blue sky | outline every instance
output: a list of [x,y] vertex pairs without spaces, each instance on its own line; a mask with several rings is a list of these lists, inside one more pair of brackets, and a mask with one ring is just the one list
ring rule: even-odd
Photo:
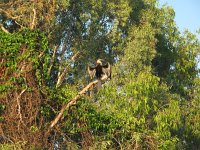
[[[182,32],[186,29],[190,29],[188,30],[197,35],[196,30],[200,29],[200,0],[159,0],[159,4],[162,5],[166,3],[167,3],[168,6],[172,6],[174,8],[175,12],[175,20],[178,27],[181,32]],[[198,35],[198,39],[200,39],[200,35]]]

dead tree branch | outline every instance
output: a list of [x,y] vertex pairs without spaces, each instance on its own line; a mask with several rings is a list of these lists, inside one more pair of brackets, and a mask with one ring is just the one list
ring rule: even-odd
[[[51,123],[50,127],[49,127],[50,129],[54,127],[56,125],[63,115],[64,111],[70,107],[71,106],[76,104],[76,103],[82,95],[86,93],[86,92],[92,88],[90,87],[94,87],[94,84],[95,86],[98,82],[98,80],[94,80],[96,81],[91,82],[82,90],[77,94],[79,95],[77,95],[71,100],[66,104],[62,106],[62,107],[59,113],[56,117]],[[108,77],[106,75],[102,77],[101,80],[103,81],[107,80]]]
[[31,25],[31,29],[34,29],[35,25],[36,15],[36,11],[34,7],[33,10],[33,19]]

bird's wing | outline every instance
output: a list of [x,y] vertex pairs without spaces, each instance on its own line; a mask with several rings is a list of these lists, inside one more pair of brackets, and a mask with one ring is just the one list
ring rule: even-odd
[[93,79],[96,73],[96,66],[92,66],[88,65],[88,74],[89,74],[91,79]]
[[102,66],[103,72],[103,73],[107,75],[109,79],[110,78],[111,80],[111,70],[112,72],[110,63],[106,63],[106,64]]

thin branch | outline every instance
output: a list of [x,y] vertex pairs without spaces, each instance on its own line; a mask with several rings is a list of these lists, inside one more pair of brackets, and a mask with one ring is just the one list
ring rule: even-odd
[[21,92],[17,97],[17,102],[18,108],[18,112],[20,119],[20,121],[24,124],[22,117],[21,111],[21,107],[19,99],[20,99],[22,94],[27,90],[25,89],[21,91]]
[[73,62],[80,56],[80,52],[77,52],[71,59],[72,63]]
[[35,7],[34,9],[33,7],[33,18],[31,26],[31,29],[34,29],[35,25],[36,13]]
[[19,23],[15,20],[14,20],[16,24],[20,26],[22,28],[26,28],[24,26]]
[[[86,92],[92,88],[90,87],[94,87],[94,84],[95,86],[98,82],[98,80],[94,80],[96,81],[91,82],[82,90],[77,94],[79,95],[77,95],[71,100],[66,104],[62,106],[62,107],[59,113],[56,117],[51,123],[50,127],[49,127],[50,129],[54,127],[56,125],[63,115],[64,111],[70,107],[71,106],[76,104],[76,103],[82,95],[86,93]],[[107,80],[108,77],[106,75],[101,78],[102,81]]]
[[4,31],[6,33],[10,33],[8,30],[3,27],[4,26],[0,24],[2,31]]
[[58,79],[56,84],[56,88],[60,87],[60,86],[62,83],[67,72],[68,68],[66,67],[62,73],[58,76]]
[[0,12],[2,12],[6,14],[7,16],[8,17],[15,20],[16,19],[17,19],[23,16],[24,15],[14,16],[10,15],[10,13],[0,8]]
[[0,9],[0,13],[1,12],[5,13],[8,18],[10,18],[18,25],[22,28],[23,28],[25,27],[18,22],[15,20],[17,19],[23,16],[24,15],[14,16],[10,15],[10,13],[2,9]]
[[[68,68],[68,67],[69,66],[65,67],[64,71],[58,75],[58,79],[56,84],[56,88],[58,88],[62,83],[67,72]],[[80,53],[78,52],[73,56],[72,57],[70,61],[73,62],[79,57]]]

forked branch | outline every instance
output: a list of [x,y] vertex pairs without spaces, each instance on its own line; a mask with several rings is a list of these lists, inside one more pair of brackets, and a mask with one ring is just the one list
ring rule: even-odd
[[21,123],[25,124],[24,123],[22,117],[21,111],[21,107],[19,99],[20,99],[22,95],[26,90],[27,89],[22,90],[21,92],[17,97],[17,102],[18,108],[18,112]]

